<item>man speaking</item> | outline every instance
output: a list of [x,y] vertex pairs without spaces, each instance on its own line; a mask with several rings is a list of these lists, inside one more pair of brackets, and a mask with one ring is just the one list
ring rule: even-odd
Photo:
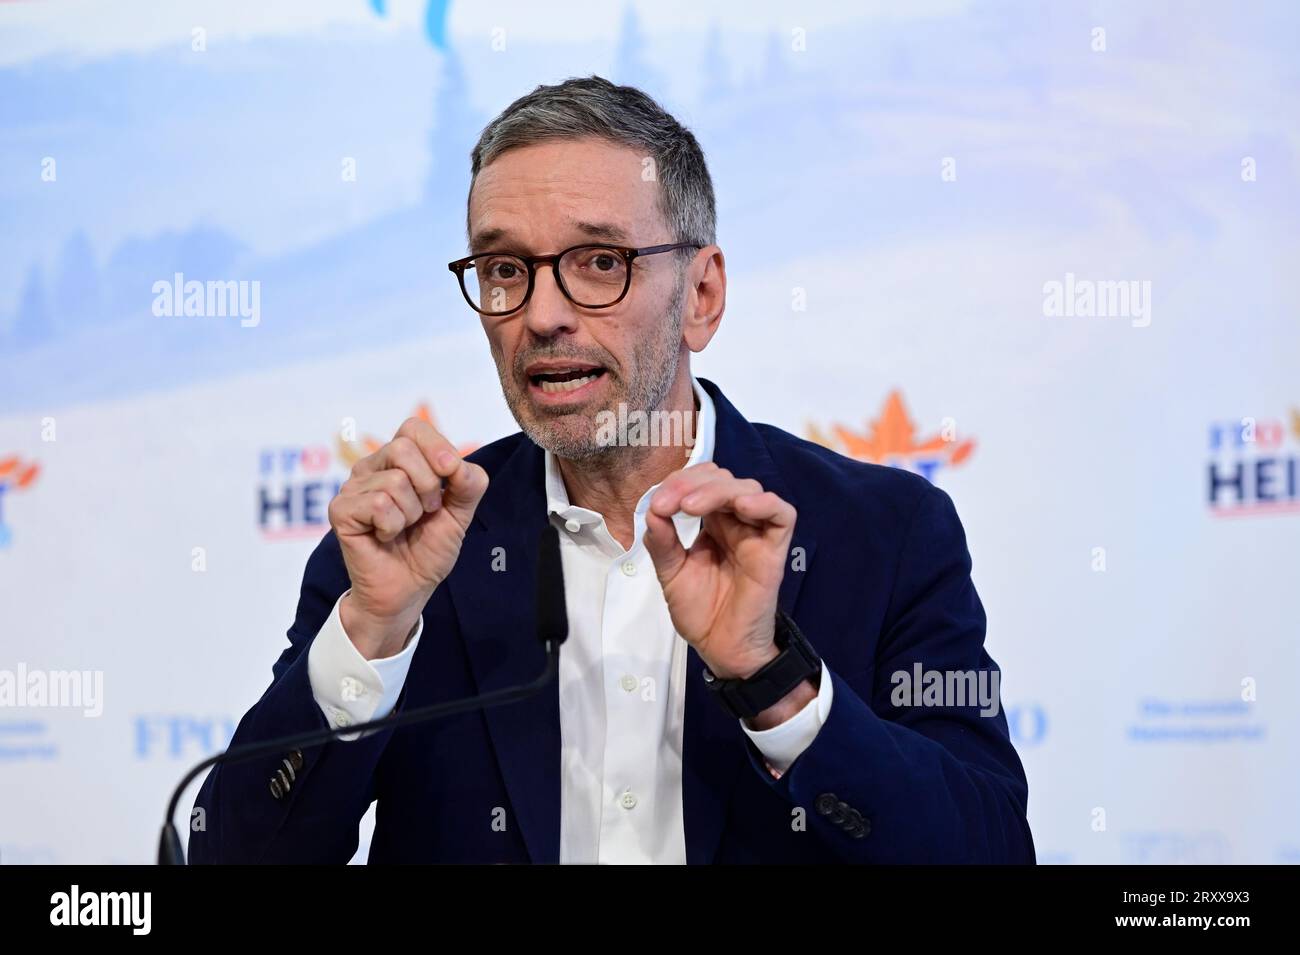
[[[231,746],[376,719],[390,713],[529,682],[543,668],[532,617],[537,542],[548,523],[558,529],[570,631],[556,681],[526,701],[214,768],[197,798],[207,825],[189,839],[192,862],[347,862],[357,849],[359,819],[378,800],[371,862],[558,863],[1033,862],[1025,778],[996,695],[998,670],[984,650],[985,615],[972,584],[964,533],[948,496],[917,475],[851,460],[741,415],[715,384],[692,377],[690,355],[707,347],[725,312],[725,259],[715,240],[715,192],[696,138],[642,92],[593,77],[535,89],[490,122],[473,151],[467,223],[470,255],[449,264],[469,305],[479,313],[507,403],[522,431],[464,457],[429,423],[412,418],[378,451],[357,463],[329,510],[332,529],[308,560],[295,619],[269,689],[240,722]],[[624,433],[625,421],[683,422],[683,427],[652,429],[661,441]],[[896,692],[915,674],[936,675],[923,692]],[[992,678],[992,701],[959,691]]]

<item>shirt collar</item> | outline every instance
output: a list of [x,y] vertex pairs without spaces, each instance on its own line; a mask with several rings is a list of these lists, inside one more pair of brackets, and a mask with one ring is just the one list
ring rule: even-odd
[[[598,524],[603,520],[603,514],[571,504],[556,457],[547,449],[544,455],[544,472],[548,515],[555,515],[563,523],[574,521],[581,525]],[[712,398],[693,375],[691,381],[694,394],[699,404],[695,424],[694,442],[684,467],[712,461],[715,443],[716,413]],[[672,517],[684,547],[689,547],[698,533],[701,518],[679,512]],[[660,485],[656,484],[643,494],[635,509],[635,545],[640,542],[644,526],[644,518],[651,496]]]

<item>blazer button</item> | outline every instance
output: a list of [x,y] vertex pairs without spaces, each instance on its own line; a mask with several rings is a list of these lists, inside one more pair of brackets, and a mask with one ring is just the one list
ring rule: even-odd
[[279,780],[277,777],[272,777],[269,784],[271,793],[276,800],[280,800],[283,798],[284,792]]
[[815,806],[819,814],[826,816],[830,816],[836,809],[840,802],[834,793],[825,793],[818,796],[815,802]]
[[846,834],[855,839],[861,839],[870,834],[871,828],[871,824],[869,819],[864,819],[859,816],[858,820],[851,824],[845,827]]
[[295,772],[302,769],[304,761],[301,750],[294,750],[286,756]]

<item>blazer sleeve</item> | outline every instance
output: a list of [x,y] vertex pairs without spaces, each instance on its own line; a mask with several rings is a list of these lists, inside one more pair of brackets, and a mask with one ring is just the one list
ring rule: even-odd
[[[779,780],[771,778],[752,742],[745,742],[750,759],[758,773],[793,804],[807,808],[807,824],[845,861],[867,863],[1034,863],[1035,855],[1027,818],[1027,780],[1010,738],[998,691],[1000,671],[984,649],[986,617],[970,576],[971,566],[964,531],[948,494],[931,486],[922,494],[905,536],[873,668],[859,677],[850,679],[825,669],[822,676],[834,681],[831,711],[816,737]],[[951,697],[920,706],[899,673],[914,681],[916,663],[925,671],[983,673],[997,708],[968,698],[958,707]]]
[[[199,791],[190,820],[189,859],[192,864],[313,863],[347,863],[357,850],[359,821],[374,798],[376,769],[393,730],[387,730],[349,741],[336,741],[321,746],[285,753],[213,767]],[[239,722],[230,748],[329,726],[315,699],[308,674],[308,648],[349,583],[337,541],[331,531],[313,553],[306,566],[295,619],[288,633],[290,644],[273,667],[273,683]],[[291,778],[287,791],[281,785],[278,797],[271,779]],[[290,772],[284,761],[302,764]]]

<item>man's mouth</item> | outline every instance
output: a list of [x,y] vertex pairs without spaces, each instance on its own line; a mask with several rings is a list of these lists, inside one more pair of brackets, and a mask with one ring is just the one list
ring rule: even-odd
[[603,366],[585,365],[550,365],[546,366],[534,365],[527,369],[526,374],[531,384],[539,389],[545,394],[559,394],[576,391],[594,382],[607,372]]

